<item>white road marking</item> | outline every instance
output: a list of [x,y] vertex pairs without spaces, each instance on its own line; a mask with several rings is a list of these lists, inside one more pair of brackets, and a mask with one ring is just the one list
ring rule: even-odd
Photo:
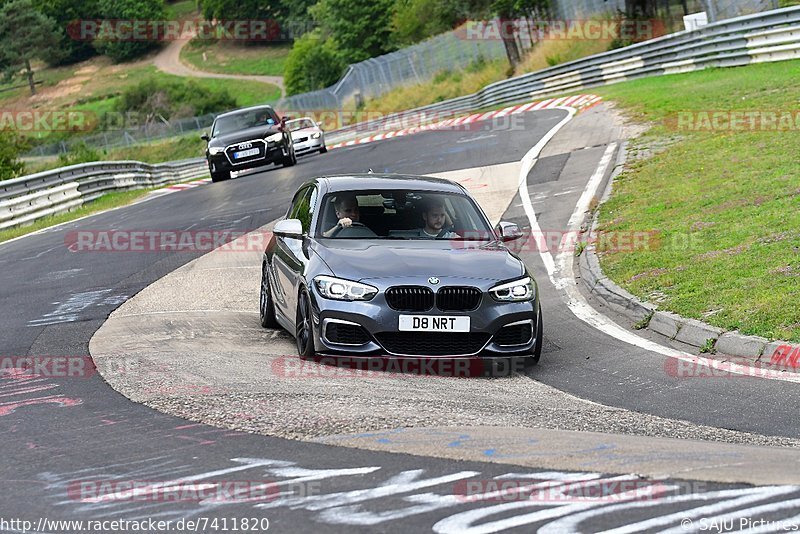
[[[732,362],[726,362],[694,355],[686,352],[664,346],[639,336],[620,326],[591,307],[579,291],[572,267],[572,257],[570,251],[562,251],[558,256],[558,266],[547,248],[540,246],[539,255],[551,281],[558,290],[570,310],[577,318],[598,330],[616,339],[645,350],[700,366],[740,375],[751,376],[755,373],[752,368]],[[530,224],[531,235],[542,235],[530,198],[527,185],[527,176],[538,160],[538,156],[544,147],[566,123],[570,121],[577,111],[573,108],[557,107],[569,112],[568,116],[557,124],[535,145],[527,152],[521,161],[519,189],[519,193],[525,212]],[[584,213],[588,210],[590,201],[595,195],[610,162],[617,143],[612,143],[607,148],[595,172],[587,184],[568,223],[567,235],[574,234],[579,228]],[[756,373],[759,378],[800,383],[800,375],[783,373],[759,368]]]

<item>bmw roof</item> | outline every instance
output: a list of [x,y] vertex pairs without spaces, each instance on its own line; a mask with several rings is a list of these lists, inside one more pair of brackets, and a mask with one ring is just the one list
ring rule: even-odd
[[464,188],[455,182],[445,179],[427,176],[381,173],[355,174],[328,176],[321,176],[315,181],[324,182],[329,192],[389,189],[408,189],[456,193],[465,194]]

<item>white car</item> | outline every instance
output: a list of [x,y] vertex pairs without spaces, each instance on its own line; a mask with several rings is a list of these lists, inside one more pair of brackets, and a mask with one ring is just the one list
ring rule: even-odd
[[320,126],[312,119],[308,117],[290,120],[286,122],[286,128],[291,134],[295,151],[295,153],[299,155],[317,151],[321,153],[327,152],[324,137],[324,133]]

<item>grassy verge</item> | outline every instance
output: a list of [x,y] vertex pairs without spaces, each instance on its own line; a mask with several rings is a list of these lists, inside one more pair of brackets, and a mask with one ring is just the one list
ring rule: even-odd
[[[263,75],[282,76],[286,59],[291,49],[289,45],[243,45],[228,41],[193,40],[181,50],[181,60],[199,70],[226,74]],[[205,61],[202,54],[206,56]]]
[[[616,182],[613,196],[600,210],[600,230],[615,232],[653,231],[652,245],[635,251],[604,250],[600,260],[605,273],[632,293],[657,303],[662,308],[727,329],[792,341],[800,341],[800,193],[799,135],[800,121],[795,120],[791,131],[731,131],[723,127],[711,132],[679,127],[676,117],[680,112],[753,111],[796,113],[800,94],[800,60],[643,79],[594,90],[608,99],[614,100],[638,119],[653,122],[653,129],[635,143],[634,150],[662,146],[654,156],[633,162]],[[701,124],[703,114],[686,115],[683,124]]]
[[101,211],[129,204],[142,197],[153,189],[142,189],[139,190],[109,193],[75,210],[65,213],[44,218],[37,221],[31,225],[3,230],[0,230],[0,242],[2,242],[49,227],[71,221],[84,216]]
[[129,160],[140,161],[148,163],[159,163],[199,157],[204,155],[206,144],[200,137],[200,133],[198,132],[175,138],[169,138],[149,143],[96,151],[89,151],[74,161],[64,161],[57,158],[50,158],[38,161],[32,161],[26,164],[26,171],[31,174],[61,167],[66,165],[99,160],[110,161]]

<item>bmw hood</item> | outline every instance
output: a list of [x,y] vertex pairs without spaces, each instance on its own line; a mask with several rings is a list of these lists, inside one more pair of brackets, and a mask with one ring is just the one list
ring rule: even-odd
[[398,277],[453,277],[498,280],[507,280],[523,275],[525,271],[523,264],[502,245],[460,241],[410,240],[406,241],[384,240],[343,239],[339,240],[327,239],[324,244],[314,243],[313,250],[328,265],[334,276],[357,281],[371,279]]

